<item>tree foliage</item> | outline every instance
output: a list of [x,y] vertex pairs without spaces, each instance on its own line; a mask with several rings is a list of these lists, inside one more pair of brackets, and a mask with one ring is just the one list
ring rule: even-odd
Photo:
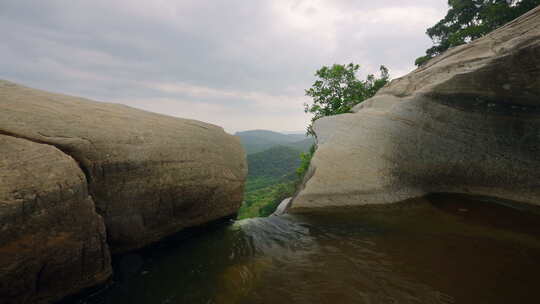
[[264,151],[247,155],[248,169],[248,179],[252,179],[260,177],[279,178],[289,175],[295,175],[290,173],[302,163],[298,157],[301,153],[301,151],[285,146],[276,146]]
[[[283,199],[293,196],[297,185],[297,181],[278,181],[274,178],[271,183],[264,187],[246,192],[244,197],[245,201],[239,210],[238,215],[238,219],[243,219],[257,217],[264,217],[272,214]],[[248,180],[248,184],[252,181]]]
[[310,113],[314,115],[308,128],[307,133],[313,136],[312,123],[322,117],[345,113],[349,113],[353,106],[371,97],[388,82],[389,78],[388,69],[384,66],[380,66],[380,75],[378,78],[371,74],[367,76],[366,81],[358,80],[357,75],[360,66],[352,63],[345,65],[334,64],[330,67],[324,66],[315,73],[317,79],[309,89],[305,90],[306,95],[312,97],[313,104],[304,104],[306,114]]
[[293,196],[294,192],[295,194],[296,184],[294,183],[284,183],[276,185],[274,194],[271,202],[263,206],[259,209],[259,217],[265,217],[269,216],[274,213],[277,208],[282,201],[287,198]]
[[299,156],[302,152],[285,146],[276,146],[261,152],[251,154],[247,156],[248,168],[248,174],[245,187],[244,202],[238,213],[238,219],[242,219],[254,217],[263,217],[272,214],[282,200],[293,195],[297,185],[300,181],[298,177],[295,173],[296,168],[301,165],[301,160]]
[[299,180],[303,180],[303,179],[309,168],[311,161],[316,149],[316,145],[312,145],[309,151],[305,153],[301,153],[300,156],[300,163],[297,169],[296,170],[297,175]]
[[426,51],[426,55],[416,59],[415,64],[419,66],[450,48],[456,46],[464,44],[481,37],[498,28],[528,11],[540,5],[540,0],[448,0],[449,8],[446,16],[435,25],[427,29],[426,34],[433,40],[434,45]]
[[[304,153],[285,146],[277,146],[261,152],[248,155],[249,172],[245,190],[245,201],[239,211],[238,218],[243,219],[252,217],[265,216],[272,214],[281,201],[286,198],[294,195],[297,187],[302,181],[308,169],[316,148],[313,144],[308,152]],[[350,112],[353,106],[368,98],[372,97],[377,91],[387,83],[389,78],[388,71],[383,65],[380,69],[381,74],[379,78],[369,74],[364,81],[358,80],[356,76],[359,66],[351,63],[347,65],[334,65],[330,67],[323,67],[315,73],[318,78],[310,89],[306,90],[307,95],[313,97],[313,105],[305,104],[305,111],[314,114],[312,122],[320,117]],[[311,130],[311,125],[307,130]]]

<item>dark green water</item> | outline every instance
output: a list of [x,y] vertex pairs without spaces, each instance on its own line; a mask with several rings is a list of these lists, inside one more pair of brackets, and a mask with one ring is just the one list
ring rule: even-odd
[[473,303],[538,303],[540,281],[540,218],[498,205],[449,196],[434,198],[377,208],[343,209],[339,212],[327,211],[320,213],[263,218],[239,221],[231,225],[218,227],[180,242],[169,242],[144,251],[117,259],[115,280],[109,287],[69,303],[105,304],[206,303]]

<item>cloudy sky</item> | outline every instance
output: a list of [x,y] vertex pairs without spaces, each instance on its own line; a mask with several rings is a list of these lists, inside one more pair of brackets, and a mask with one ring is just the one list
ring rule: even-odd
[[394,78],[405,74],[414,68],[412,63],[431,43],[424,30],[443,17],[447,9],[447,0],[385,0],[373,1],[351,0],[98,0],[85,1],[58,0],[0,0],[0,78],[37,88],[105,101],[120,103],[169,115],[197,119],[222,126],[229,132],[253,129],[267,129],[279,131],[304,130],[309,116],[303,112],[303,103],[310,100],[303,93],[314,80],[314,72],[323,65],[354,62],[361,65],[362,75],[378,72],[378,65],[385,64]]

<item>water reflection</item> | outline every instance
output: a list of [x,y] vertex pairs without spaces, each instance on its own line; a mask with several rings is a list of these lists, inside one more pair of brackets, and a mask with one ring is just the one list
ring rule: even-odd
[[110,288],[71,303],[107,304],[112,303],[361,303],[531,303],[536,301],[537,275],[540,271],[540,234],[538,217],[490,204],[451,196],[443,196],[384,207],[333,210],[316,213],[244,220],[171,245],[125,256],[116,263],[116,281]]

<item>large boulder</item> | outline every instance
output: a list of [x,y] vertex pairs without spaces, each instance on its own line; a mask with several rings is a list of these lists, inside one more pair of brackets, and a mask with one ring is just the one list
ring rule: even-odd
[[5,304],[18,303],[49,303],[87,287],[104,282],[111,273],[110,255],[106,242],[105,228],[101,216],[96,213],[94,203],[88,194],[86,177],[74,159],[52,146],[0,134],[0,302]]
[[95,204],[97,213],[103,217],[107,231],[107,241],[112,252],[117,253],[141,247],[187,227],[201,224],[235,214],[242,201],[244,183],[247,171],[245,155],[238,139],[217,126],[193,120],[170,117],[115,104],[104,103],[32,89],[5,81],[0,81],[0,134],[54,146],[76,161],[85,174],[89,192]]
[[313,158],[303,190],[293,199],[292,210],[299,211],[319,207],[391,203],[436,192],[450,192],[485,196],[540,206],[540,6],[525,15],[484,37],[469,44],[454,48],[430,61],[424,66],[403,77],[393,81],[372,98],[354,108],[354,113],[329,117],[318,120],[314,125],[319,147]]

